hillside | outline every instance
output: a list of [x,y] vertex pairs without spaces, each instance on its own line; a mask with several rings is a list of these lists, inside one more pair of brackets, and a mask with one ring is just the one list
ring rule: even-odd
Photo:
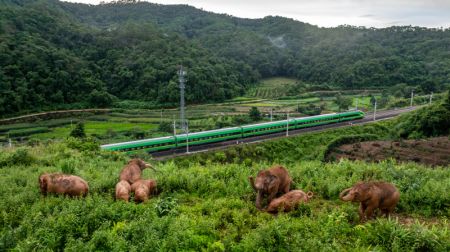
[[[413,163],[399,164],[392,160],[372,163],[345,160],[335,163],[326,163],[319,161],[324,149],[334,138],[354,134],[372,133],[384,137],[389,128],[377,124],[337,129],[320,133],[311,133],[300,136],[230,149],[226,152],[205,153],[162,163],[153,162],[158,172],[144,170],[143,177],[157,179],[160,193],[144,204],[127,203],[114,200],[114,188],[120,171],[130,158],[122,154],[100,151],[94,145],[71,139],[58,143],[46,142],[27,147],[2,149],[0,153],[0,192],[2,217],[0,221],[0,251],[11,250],[128,251],[132,250],[159,251],[314,251],[318,250],[341,251],[355,250],[360,251],[449,251],[450,237],[448,224],[450,200],[450,171],[447,166],[430,167]],[[294,211],[274,216],[257,210],[254,203],[256,196],[249,184],[247,177],[255,174],[260,170],[275,164],[283,164],[292,176],[295,188],[314,192],[314,199]],[[391,219],[380,218],[362,224],[358,220],[358,205],[338,200],[339,192],[361,180],[384,180],[394,183],[401,193],[401,199]],[[81,176],[89,183],[90,191],[86,199],[52,196],[42,197],[39,192],[38,177],[42,172],[63,172]]]
[[351,89],[398,87],[414,87],[416,94],[443,91],[450,83],[450,30],[430,29],[418,27],[394,27],[379,29],[343,26],[336,28],[321,28],[283,17],[268,17],[261,19],[245,19],[207,12],[185,5],[160,5],[143,2],[119,2],[95,6],[47,0],[5,0],[0,7],[0,86],[0,117],[44,110],[95,107],[108,107],[120,100],[134,100],[147,101],[155,107],[168,107],[176,105],[178,98],[176,70],[181,63],[188,69],[187,88],[187,102],[192,103],[216,102],[242,95],[262,77],[284,76],[323,86]]

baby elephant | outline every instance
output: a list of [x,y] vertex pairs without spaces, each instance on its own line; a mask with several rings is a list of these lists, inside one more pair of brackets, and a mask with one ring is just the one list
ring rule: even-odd
[[301,190],[293,190],[289,192],[278,198],[272,200],[268,207],[267,207],[266,211],[270,213],[276,213],[279,211],[289,212],[297,208],[300,204],[301,203],[305,203],[309,201],[313,196],[313,193],[309,191],[310,192],[306,193]]
[[49,174],[45,173],[40,176],[39,179],[40,191],[45,197],[49,193],[61,194],[71,196],[81,196],[85,197],[88,193],[89,187],[87,182],[81,178],[77,176],[58,173]]
[[156,180],[152,180],[150,179],[148,180],[139,180],[132,184],[131,189],[131,191],[135,193],[135,197],[134,198],[135,202],[139,203],[140,202],[145,202],[149,199],[150,195],[156,191],[156,187],[157,185]]
[[268,195],[267,204],[269,204],[276,196],[279,193],[283,194],[289,192],[290,185],[292,181],[287,170],[283,167],[278,165],[266,170],[260,170],[255,180],[251,175],[249,179],[250,184],[257,194],[255,204],[258,209],[261,209],[263,199],[264,195]]
[[154,168],[149,164],[145,163],[143,160],[139,159],[133,159],[128,162],[128,163],[122,170],[119,177],[119,181],[124,180],[128,181],[131,185],[132,184],[141,178],[142,171],[147,168]]
[[116,184],[115,193],[116,200],[123,200],[127,202],[129,201],[131,189],[131,186],[126,180],[122,180]]
[[340,199],[344,201],[360,202],[359,215],[361,223],[370,218],[372,218],[373,211],[378,208],[388,217],[390,213],[394,210],[400,198],[400,194],[396,187],[393,184],[385,182],[359,182],[352,187],[347,189],[346,189],[340,193]]

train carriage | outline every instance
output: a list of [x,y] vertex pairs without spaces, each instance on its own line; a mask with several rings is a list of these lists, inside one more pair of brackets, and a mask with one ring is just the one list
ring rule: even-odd
[[297,129],[347,121],[352,120],[360,119],[364,117],[363,111],[350,111],[348,112],[327,114],[307,117],[295,118],[291,118],[288,120],[275,121],[249,125],[206,131],[157,138],[102,145],[101,149],[116,151],[123,151],[131,153],[137,150],[144,150],[150,152],[172,149],[188,145],[198,145],[248,137],[274,133],[284,131],[288,129]]

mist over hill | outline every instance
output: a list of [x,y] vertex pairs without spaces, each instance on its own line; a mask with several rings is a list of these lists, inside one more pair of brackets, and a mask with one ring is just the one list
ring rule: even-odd
[[443,90],[450,85],[450,30],[415,27],[394,27],[379,29],[345,26],[334,28],[322,28],[283,17],[266,17],[262,19],[246,19],[208,12],[185,5],[162,5],[143,2],[121,2],[97,5],[76,4],[49,0],[5,0],[0,10],[0,115],[4,115],[59,108],[86,107],[109,107],[114,100],[129,99],[151,101],[157,106],[169,106],[177,103],[178,97],[176,70],[181,63],[189,70],[187,89],[187,101],[198,103],[224,100],[243,94],[252,84],[265,77],[282,76],[293,77],[305,82],[342,88],[387,87],[403,83],[415,87],[419,93]]

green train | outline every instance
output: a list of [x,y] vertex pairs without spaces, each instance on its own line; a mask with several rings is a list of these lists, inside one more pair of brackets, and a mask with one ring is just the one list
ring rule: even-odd
[[223,141],[267,134],[284,131],[287,131],[286,127],[291,130],[328,124],[359,119],[363,118],[365,114],[362,111],[357,110],[341,113],[336,113],[297,118],[291,118],[287,120],[276,121],[256,124],[213,130],[163,137],[112,144],[102,145],[101,148],[105,150],[131,152],[138,150],[144,150],[148,152],[153,152],[181,147],[188,145],[198,145]]

